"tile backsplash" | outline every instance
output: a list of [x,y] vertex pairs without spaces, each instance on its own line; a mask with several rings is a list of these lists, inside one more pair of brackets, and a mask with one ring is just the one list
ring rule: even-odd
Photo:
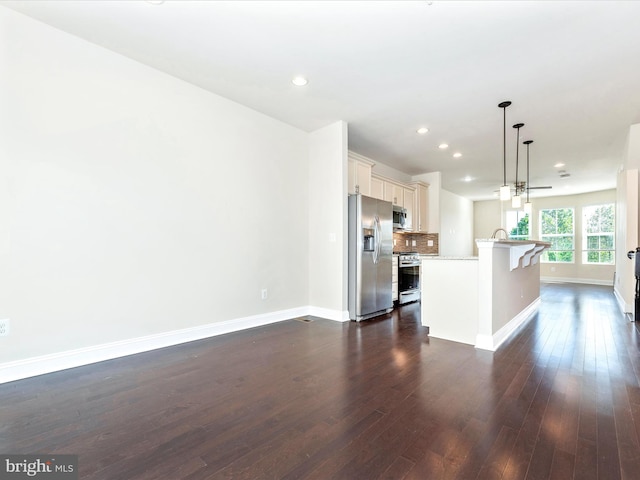
[[[394,242],[393,251],[397,253],[412,252],[417,252],[421,254],[428,254],[439,255],[439,234],[435,233],[422,233],[400,232],[394,232],[393,235]],[[431,247],[429,244],[430,240],[433,244]]]

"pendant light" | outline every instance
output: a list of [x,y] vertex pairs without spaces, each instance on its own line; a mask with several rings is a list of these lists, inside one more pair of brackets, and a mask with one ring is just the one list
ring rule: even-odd
[[527,174],[526,187],[527,199],[524,205],[524,212],[531,217],[532,213],[532,204],[529,198],[529,189],[530,181],[529,177],[530,173],[529,164],[529,147],[533,140],[528,140],[523,142],[527,147]]
[[503,109],[503,185],[500,189],[500,200],[503,201],[509,200],[510,196],[510,188],[507,184],[506,175],[506,108],[511,105],[511,101],[506,101],[501,103],[497,106]]
[[516,178],[515,185],[516,187],[515,194],[512,199],[512,208],[521,208],[521,197],[519,193],[518,184],[518,178],[519,156],[519,132],[520,128],[524,126],[524,123],[518,123],[514,125],[513,124],[513,128],[517,129],[516,146]]

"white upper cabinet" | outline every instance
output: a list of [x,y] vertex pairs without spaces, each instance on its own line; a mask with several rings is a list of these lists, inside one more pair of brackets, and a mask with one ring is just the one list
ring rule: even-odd
[[413,230],[417,232],[428,233],[428,203],[429,185],[422,182],[414,182],[410,185],[413,185],[415,189],[414,212]]
[[407,214],[405,226],[405,230],[410,230],[415,231],[417,230],[415,222],[415,204],[415,189],[411,188],[403,188],[403,206],[405,209]]
[[371,196],[371,174],[372,168],[375,163],[367,158],[349,151],[348,158],[348,193],[351,194],[360,193],[367,196]]
[[384,181],[378,177],[372,175],[371,180],[371,197],[373,197],[380,200],[384,200]]
[[397,183],[389,181],[384,181],[384,200],[392,202],[393,205],[404,206],[404,187]]
[[405,208],[407,212],[407,217],[405,229],[416,232],[428,233],[428,207],[429,184],[418,181],[405,183],[381,176],[373,173],[374,161],[357,153],[348,151],[348,194],[358,193],[375,198],[391,202],[395,205]]

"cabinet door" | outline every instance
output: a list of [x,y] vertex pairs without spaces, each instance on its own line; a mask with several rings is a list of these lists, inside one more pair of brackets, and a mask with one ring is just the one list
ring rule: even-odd
[[371,176],[371,197],[376,198],[380,200],[384,200],[384,180]]
[[414,209],[415,197],[415,189],[403,188],[403,205],[406,210],[407,214],[405,226],[405,230],[416,230],[414,223],[415,221]]
[[367,196],[371,196],[371,165],[353,159],[349,159],[348,164],[348,193],[351,194],[360,193]]
[[356,162],[356,178],[357,180],[356,187],[360,193],[367,196],[371,196],[371,166],[360,162]]
[[395,205],[402,207],[404,202],[403,195],[403,187],[397,184],[390,182],[384,181],[384,200],[392,202]]
[[348,194],[356,194],[356,187],[357,182],[356,177],[356,161],[349,159],[348,162]]

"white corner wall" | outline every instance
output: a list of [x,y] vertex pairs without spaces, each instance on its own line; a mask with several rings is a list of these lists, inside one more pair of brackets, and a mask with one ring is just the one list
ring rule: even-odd
[[[309,189],[309,134],[266,116],[21,15],[0,6],[0,173],[0,318],[11,318],[11,335],[0,338],[0,364],[103,344],[251,318],[277,318],[277,312],[291,313],[309,305],[310,277],[318,305],[341,310],[340,278],[344,210],[335,205],[346,197],[337,191],[346,178],[337,159],[327,166],[326,196],[333,200],[310,208],[308,197],[320,188]],[[320,212],[330,209],[328,231],[337,233],[337,242],[311,250],[320,254],[309,275],[309,236]],[[345,125],[330,133],[332,154],[343,147]],[[324,135],[319,132],[311,143],[317,148]],[[328,262],[326,275],[318,270],[321,262]],[[261,300],[261,289],[268,289],[268,299]],[[321,170],[311,155],[314,174]],[[318,281],[332,284],[321,288]]]
[[[612,285],[616,265],[595,265],[583,264],[581,260],[582,240],[582,208],[591,205],[617,202],[616,190],[606,190],[581,194],[544,197],[544,198],[532,198],[533,207],[531,229],[532,239],[540,239],[539,226],[540,209],[573,207],[575,214],[575,232],[576,254],[575,262],[571,264],[553,263],[540,263],[540,270],[543,281],[571,282],[593,284]],[[489,238],[496,228],[504,226],[504,213],[508,206],[508,202],[503,202],[497,200],[477,201],[474,205],[474,238]],[[621,224],[617,219],[617,225]]]
[[626,255],[628,251],[636,249],[640,244],[640,124],[635,124],[630,127],[627,138],[627,151],[623,169],[618,173],[617,182],[617,205],[616,242],[617,246],[616,259],[616,280],[614,288],[622,312],[634,313],[635,281],[634,262],[628,259]]
[[440,191],[440,219],[439,252],[441,256],[472,256],[475,244],[473,236],[473,218],[474,210],[472,201],[442,189]]
[[309,207],[308,214],[309,238],[309,249],[308,253],[310,304],[314,315],[341,321],[348,320],[347,287],[347,161],[348,154],[347,140],[347,124],[341,121],[310,133],[309,162]]

